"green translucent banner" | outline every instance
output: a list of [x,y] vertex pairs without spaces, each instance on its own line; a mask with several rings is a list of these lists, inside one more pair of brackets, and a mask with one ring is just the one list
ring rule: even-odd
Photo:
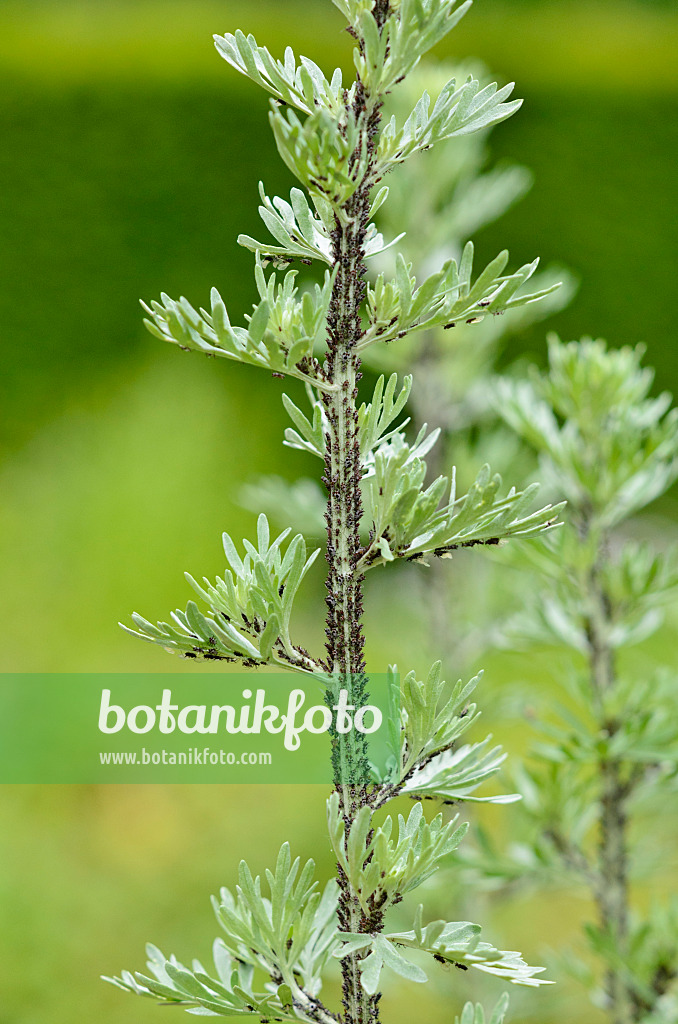
[[366,705],[355,711],[344,680],[332,679],[332,697],[326,697],[327,687],[314,678],[291,674],[229,673],[221,675],[181,674],[0,674],[0,783],[5,784],[177,784],[328,784],[332,781],[331,746],[363,748],[381,778],[389,760],[390,719],[398,715],[394,702],[398,689],[392,676],[369,675]]

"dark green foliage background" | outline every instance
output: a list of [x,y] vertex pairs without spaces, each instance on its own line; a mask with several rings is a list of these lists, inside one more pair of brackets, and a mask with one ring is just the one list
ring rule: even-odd
[[[234,244],[239,230],[256,232],[257,180],[262,176],[271,195],[290,186],[266,127],[266,100],[220,61],[210,46],[210,32],[250,26],[275,53],[288,41],[326,66],[346,61],[351,50],[328,0],[285,2],[54,0],[48,3],[7,0],[0,12],[0,619],[3,624],[0,669],[16,671],[182,670],[182,662],[158,663],[162,655],[125,637],[114,624],[136,607],[152,619],[187,599],[181,571],[214,574],[223,570],[218,536],[251,531],[254,518],[235,503],[239,484],[256,472],[280,472],[281,383],[239,366],[219,365],[160,346],[141,328],[138,298],[183,293],[199,305],[216,283],[237,319],[254,300],[250,255]],[[532,167],[537,181],[529,198],[477,240],[482,258],[507,244],[516,265],[538,255],[568,264],[582,279],[579,297],[552,324],[568,339],[588,332],[617,344],[644,340],[660,386],[678,390],[675,301],[678,258],[675,168],[678,163],[678,18],[671,5],[487,0],[469,14],[444,52],[452,56],[477,55],[502,77],[516,77],[525,108],[494,133],[494,152]],[[323,831],[322,791],[177,788],[5,789],[0,812],[0,898],[10,926],[0,932],[3,1024],[62,1024],[95,1017],[102,1024],[155,1020],[159,1012],[98,984],[96,975],[142,964],[142,942],[148,937],[179,956],[206,955],[213,928],[207,896],[231,877],[243,853],[261,871],[284,837],[331,872]],[[565,941],[587,910],[562,892],[543,909],[530,903],[496,915],[493,936],[537,961],[546,942]],[[449,1022],[456,979],[441,975],[427,992],[397,990],[384,1004],[392,1024],[418,1016]],[[513,1020],[557,1024],[579,1005],[564,981],[554,1003],[540,994],[524,1002]],[[372,609],[369,658],[376,669],[412,653],[394,628],[385,636]],[[517,677],[540,683],[542,665],[511,655],[495,662],[486,694]],[[298,627],[308,646],[322,643],[322,582],[319,568]],[[505,354],[544,355],[543,329],[537,327]],[[291,477],[315,468],[289,452],[281,470]],[[510,808],[485,816],[493,826],[509,822]],[[487,716],[499,740],[522,743]],[[502,989],[481,985],[487,1003]],[[459,901],[442,909],[465,916]],[[562,936],[547,926],[558,919]]]

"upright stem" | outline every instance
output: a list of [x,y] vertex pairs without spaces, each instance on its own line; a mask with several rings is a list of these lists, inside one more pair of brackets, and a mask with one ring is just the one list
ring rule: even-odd
[[[360,486],[361,468],[357,411],[357,382],[360,377],[360,360],[356,350],[361,334],[360,308],[364,293],[365,255],[364,242],[369,210],[369,189],[360,188],[343,209],[343,223],[338,217],[333,237],[333,255],[338,271],[329,317],[329,347],[326,371],[338,389],[324,397],[328,423],[325,481],[328,490],[327,521],[328,534],[327,619],[327,661],[334,675],[349,692],[349,703],[357,708],[367,703],[362,616],[362,576],[357,570],[360,548],[359,526],[362,513]],[[357,812],[367,801],[367,752],[364,738],[353,733],[348,740],[335,735],[333,745],[334,783],[340,796],[345,828],[348,832]],[[368,996],[361,987],[358,953],[342,960],[344,1006],[347,1024],[368,1024],[377,1020],[377,1000]],[[341,930],[349,932],[369,931],[356,898],[343,871],[339,868],[339,918]]]
[[[601,930],[612,939],[615,947],[623,954],[626,950],[628,938],[629,899],[626,802],[629,794],[628,784],[624,778],[622,765],[618,758],[606,756],[599,764],[601,790],[598,882],[595,894]],[[589,615],[587,621],[587,640],[589,664],[595,702],[603,725],[610,739],[619,729],[621,724],[604,714],[604,697],[616,681],[616,670],[613,650],[609,641],[610,619],[609,601],[601,581],[600,564],[605,557],[606,545],[604,539],[599,546],[596,562],[591,569],[588,580]],[[611,965],[606,976],[606,988],[609,1001],[609,1013],[612,1024],[633,1024],[635,1018],[633,998],[620,969]]]
[[[366,702],[363,623],[362,575],[357,568],[360,552],[359,528],[362,512],[360,485],[361,467],[357,410],[357,382],[360,377],[360,360],[356,347],[361,336],[360,308],[364,293],[365,255],[364,243],[370,191],[366,185],[354,194],[337,218],[332,238],[333,254],[337,275],[328,318],[329,342],[326,372],[337,389],[322,396],[328,423],[324,480],[328,493],[326,517],[328,535],[327,556],[327,664],[337,683],[349,691],[349,704],[359,707]],[[365,800],[360,797],[366,775],[366,746],[352,734],[349,740],[333,736],[333,762],[335,781],[342,795],[345,813],[353,815]],[[335,692],[328,692],[328,698],[334,700]]]
[[362,577],[356,570],[360,545],[359,526],[362,510],[360,487],[361,472],[357,410],[357,382],[360,376],[360,359],[356,350],[361,334],[360,308],[364,293],[365,256],[364,243],[365,189],[354,195],[344,208],[345,226],[337,218],[332,238],[334,263],[338,270],[328,318],[329,342],[326,372],[338,390],[323,395],[328,424],[324,482],[328,491],[326,517],[328,533],[327,622],[327,653],[329,666],[333,672],[349,676],[363,672]]
[[[357,392],[361,363],[357,348],[362,336],[361,307],[365,293],[365,245],[374,163],[374,144],[380,121],[380,104],[366,95],[362,83],[358,81],[351,115],[363,126],[360,148],[355,157],[355,166],[364,151],[368,156],[367,170],[358,188],[336,216],[332,240],[332,257],[337,272],[328,318],[328,349],[325,371],[336,389],[322,396],[328,421],[324,480],[328,493],[326,516],[328,538],[327,613],[327,664],[338,683],[349,691],[349,704],[359,708],[367,702],[364,651],[362,575],[357,569],[361,549],[359,529],[362,513],[361,484],[362,468],[358,431]],[[359,810],[368,803],[366,739],[353,733],[348,738],[333,736],[333,763],[335,787],[339,795],[346,833],[350,828]],[[369,997],[360,984],[359,952],[342,959],[343,997],[346,1024],[377,1024],[379,996]],[[339,899],[339,923],[342,931],[372,933],[383,926],[378,909],[368,917],[362,911],[344,871],[338,865]],[[373,12],[380,30],[389,14],[389,0],[377,0]],[[327,700],[335,699],[329,690]]]
[[[356,399],[361,362],[355,350],[361,333],[360,308],[364,287],[364,197],[357,192],[345,209],[346,225],[337,222],[333,237],[334,259],[338,271],[329,318],[330,343],[326,370],[338,390],[324,397],[328,423],[325,480],[328,492],[326,517],[328,533],[327,618],[327,662],[339,684],[349,691],[349,704],[359,707],[366,702],[363,649],[364,639],[362,620],[362,577],[356,568],[360,550],[359,527],[362,510],[360,487],[361,472]],[[333,762],[335,785],[340,797],[345,829],[349,830],[357,812],[366,801],[366,746],[354,732],[349,741],[342,736],[333,736]],[[354,954],[342,960],[344,1010],[347,1024],[367,1024],[376,1018],[376,1005],[361,988],[358,955]],[[339,866],[339,924],[344,932],[362,931],[360,906],[344,873]]]

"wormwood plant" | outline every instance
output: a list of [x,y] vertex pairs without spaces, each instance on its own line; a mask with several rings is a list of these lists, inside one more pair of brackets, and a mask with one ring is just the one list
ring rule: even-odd
[[533,871],[549,882],[564,872],[590,893],[598,919],[586,927],[586,941],[599,970],[571,954],[569,965],[614,1024],[674,1024],[678,1019],[678,902],[675,897],[644,911],[634,880],[663,872],[672,845],[663,821],[678,779],[678,717],[676,713],[676,671],[654,646],[633,657],[633,647],[658,632],[666,605],[678,593],[678,564],[675,551],[662,552],[628,534],[628,519],[665,492],[678,475],[678,414],[668,394],[650,398],[654,372],[641,366],[642,348],[610,350],[599,340],[564,344],[552,336],[549,347],[549,371],[528,381],[500,381],[496,408],[539,455],[541,477],[551,490],[568,498],[566,524],[535,545],[510,552],[510,559],[531,564],[546,583],[527,609],[508,624],[511,642],[547,645],[553,654],[551,675],[563,685],[558,717],[548,713],[531,766],[519,775],[527,824],[513,863],[486,843],[479,865],[492,876],[507,881]]
[[[300,533],[288,542],[289,530],[272,540],[265,515],[260,516],[256,542],[244,541],[244,556],[225,534],[226,574],[214,584],[189,580],[208,611],[191,602],[168,623],[154,625],[135,614],[133,634],[186,657],[288,668],[322,683],[330,707],[344,688],[355,707],[366,705],[368,681],[363,655],[362,584],[367,571],[397,561],[427,562],[463,547],[496,545],[512,537],[534,537],[553,525],[558,508],[529,512],[535,488],[499,496],[500,478],[484,466],[467,495],[457,496],[454,478],[439,477],[427,486],[425,458],[437,439],[424,428],[408,438],[401,418],[413,381],[380,378],[369,401],[358,404],[361,358],[371,345],[398,341],[429,328],[467,323],[535,301],[553,289],[524,290],[537,261],[508,274],[505,252],[474,276],[472,244],[419,281],[401,255],[392,278],[383,273],[366,286],[366,261],[386,247],[371,218],[389,196],[382,179],[406,160],[444,140],[476,132],[513,114],[520,102],[508,100],[513,87],[482,86],[475,78],[445,83],[434,102],[425,92],[405,121],[382,118],[384,100],[460,19],[470,4],[447,0],[335,0],[355,41],[355,80],[345,87],[339,70],[329,80],[312,61],[287,50],[282,62],[241,32],[216,38],[217,49],[230,64],[273,95],[270,120],[279,154],[300,183],[286,199],[268,197],[262,185],[261,217],[274,242],[241,236],[240,242],[253,251],[259,299],[245,327],[232,326],[221,296],[213,290],[209,311],[166,296],[146,307],[150,332],[187,350],[247,363],[305,383],[307,411],[283,397],[292,424],[287,443],[321,459],[327,493],[327,646],[324,656],[306,652],[292,636],[291,614],[296,593],[313,560]],[[413,672],[390,683],[401,699],[391,731],[392,759],[385,774],[370,769],[365,738],[332,734],[333,791],[327,803],[329,837],[337,860],[337,877],[318,890],[312,860],[302,868],[284,843],[273,870],[255,877],[243,862],[235,890],[224,889],[215,907],[224,933],[214,946],[214,972],[194,961],[191,968],[149,947],[149,974],[122,973],[120,987],[202,1015],[363,1024],[377,1021],[383,968],[414,982],[426,981],[421,955],[534,987],[539,969],[482,941],[477,924],[425,920],[422,906],[414,912],[411,930],[387,932],[387,913],[433,873],[461,840],[467,827],[440,814],[428,821],[420,801],[425,797],[450,801],[505,798],[476,797],[477,786],[495,773],[504,758],[485,742],[457,745],[478,714],[470,698],[478,679],[446,689],[438,663],[419,680]],[[333,960],[341,965],[344,1012],[333,1011],[320,1001],[321,982]],[[301,294],[289,263],[325,265],[324,281]],[[418,800],[407,817],[379,813],[402,793]],[[462,1024],[483,1024],[483,1008],[466,1005]],[[506,1008],[504,997],[491,1015],[493,1024],[502,1024]]]
[[[477,464],[514,461],[521,444],[504,424],[498,425],[491,397],[497,352],[516,334],[567,304],[575,289],[572,275],[560,268],[539,269],[527,286],[545,288],[559,280],[561,286],[539,301],[515,306],[499,316],[486,316],[479,322],[457,321],[453,330],[443,323],[411,334],[395,344],[371,346],[363,352],[363,361],[370,370],[387,374],[412,372],[415,380],[407,405],[415,432],[426,422],[435,422],[440,438],[427,457],[429,478],[446,471],[452,450],[459,478],[472,479]],[[494,125],[440,142],[422,157],[405,162],[389,180],[389,199],[376,213],[378,225],[387,237],[398,238],[400,251],[415,267],[434,270],[449,258],[458,259],[472,233],[501,217],[531,186],[531,175],[525,167],[504,161],[493,165],[488,160],[488,144]],[[487,559],[480,574],[476,558],[457,563],[453,574],[445,563],[433,563],[425,575],[412,568],[406,584],[417,597],[408,611],[412,647],[416,648],[422,634],[444,660],[452,656],[459,672],[487,641],[486,630],[496,619],[501,577]],[[307,477],[291,483],[279,475],[265,475],[247,483],[241,491],[243,505],[255,511],[263,510],[281,526],[294,524],[314,536],[322,532],[325,501],[320,482]],[[450,79],[464,80],[471,74],[484,84],[492,82],[488,72],[477,60],[458,65],[424,59],[387,98],[384,113],[404,122],[423,91],[437,96]],[[396,251],[392,245],[368,261],[369,280],[382,273],[395,273]],[[385,576],[382,591],[392,591]]]

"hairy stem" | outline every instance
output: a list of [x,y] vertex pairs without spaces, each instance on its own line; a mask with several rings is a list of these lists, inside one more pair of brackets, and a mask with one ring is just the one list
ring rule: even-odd
[[[324,398],[328,424],[325,482],[328,490],[327,521],[328,534],[327,617],[327,662],[337,681],[337,689],[342,686],[349,691],[349,704],[358,708],[367,702],[362,615],[362,575],[357,566],[360,548],[359,527],[362,511],[360,488],[361,469],[357,417],[357,382],[360,376],[360,359],[355,349],[361,334],[360,308],[364,292],[364,241],[369,205],[368,185],[358,190],[343,210],[345,224],[337,220],[333,239],[334,259],[338,272],[329,317],[330,343],[326,371],[338,390]],[[335,784],[341,799],[345,828],[348,832],[358,810],[367,802],[367,753],[364,738],[353,731],[348,738],[333,736],[333,761]],[[342,960],[345,1019],[352,1024],[366,1024],[377,1019],[376,1004],[361,988],[358,953]],[[342,930],[352,932],[363,930],[358,902],[344,874],[340,871],[339,921]]]
[[[328,494],[326,517],[328,537],[327,612],[327,665],[335,679],[335,691],[328,691],[326,700],[333,703],[340,687],[348,689],[349,703],[357,709],[367,703],[364,651],[362,575],[359,565],[361,544],[359,531],[362,509],[360,486],[362,471],[358,432],[357,385],[361,375],[358,347],[362,336],[361,308],[365,293],[365,242],[374,166],[374,145],[380,121],[380,101],[366,95],[362,82],[358,81],[352,109],[347,112],[362,128],[355,166],[364,151],[368,156],[367,170],[358,188],[336,216],[332,240],[332,257],[337,273],[328,316],[328,348],[325,371],[336,390],[322,395],[328,423],[324,481]],[[347,834],[359,810],[369,802],[367,749],[365,738],[352,732],[348,737],[334,735],[332,756],[335,786],[340,798],[344,826]],[[346,1024],[377,1024],[379,996],[371,997],[361,988],[359,952],[342,959],[343,1001]],[[381,916],[377,911],[368,918],[362,913],[358,899],[342,869],[338,867],[340,929],[349,932],[373,932],[381,929]],[[377,0],[373,12],[381,30],[389,13],[389,0]]]

